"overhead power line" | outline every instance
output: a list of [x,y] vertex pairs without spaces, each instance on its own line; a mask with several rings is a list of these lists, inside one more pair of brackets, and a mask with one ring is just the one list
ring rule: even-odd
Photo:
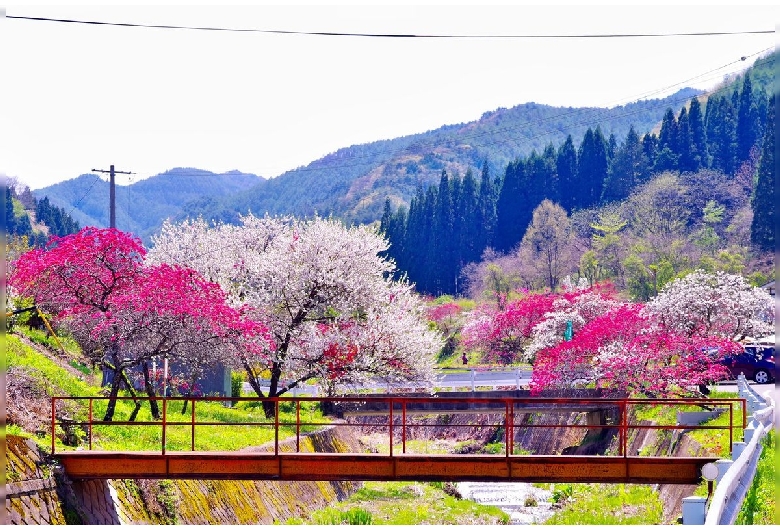
[[775,29],[738,31],[681,32],[663,33],[616,33],[582,34],[437,34],[415,33],[382,33],[348,32],[307,31],[249,28],[235,28],[212,26],[198,26],[118,22],[21,16],[6,15],[6,19],[11,19],[89,25],[159,29],[189,30],[198,31],[225,32],[252,33],[338,37],[396,38],[401,39],[576,39],[609,38],[653,38],[676,37],[702,37],[736,35],[763,34],[775,34]]

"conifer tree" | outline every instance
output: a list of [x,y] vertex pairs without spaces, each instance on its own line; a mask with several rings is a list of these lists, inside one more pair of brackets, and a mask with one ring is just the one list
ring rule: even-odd
[[751,80],[747,72],[744,78],[737,111],[737,156],[739,161],[747,160],[749,156],[750,150],[755,144],[758,138],[756,129],[758,125],[755,112],[756,106],[754,100]]
[[478,238],[476,246],[481,254],[484,249],[493,244],[496,225],[496,186],[490,177],[488,161],[486,159],[483,164],[480,181],[478,204],[478,218],[477,222],[478,230]]
[[432,269],[431,273],[432,293],[437,294],[453,292],[454,284],[451,280],[454,260],[453,237],[453,212],[452,191],[446,170],[442,170],[438,191],[436,195],[435,214],[431,239],[432,259],[427,263]]
[[698,98],[694,97],[691,102],[688,114],[689,124],[691,139],[691,156],[693,168],[691,171],[697,171],[704,167],[709,167],[707,148],[705,125],[701,105]]
[[566,140],[559,148],[557,154],[556,166],[558,178],[560,204],[567,212],[571,213],[576,205],[576,198],[573,192],[577,174],[577,153],[571,135],[568,135]]
[[656,170],[655,163],[658,151],[658,137],[651,133],[648,133],[643,136],[642,141],[642,147],[645,154],[649,162],[651,172],[654,172]]
[[[456,247],[458,254],[458,273],[465,264],[478,261],[483,249],[480,232],[484,231],[479,205],[479,199],[476,179],[474,178],[473,171],[469,167],[462,182],[457,205],[455,209],[455,225],[461,227],[457,231],[459,240]],[[461,290],[459,285],[457,291]]]
[[753,211],[753,218],[751,226],[751,243],[762,250],[770,251],[775,249],[777,226],[778,221],[776,217],[776,174],[777,170],[774,158],[776,146],[775,141],[776,115],[776,100],[774,94],[769,100],[766,124],[756,184],[751,203]]
[[8,234],[15,235],[17,234],[17,224],[14,212],[12,195],[10,186],[5,186],[5,228]]
[[544,178],[542,194],[542,198],[546,198],[557,204],[560,204],[560,194],[559,177],[557,169],[557,155],[556,150],[553,144],[549,143],[545,148],[542,155],[543,172]]
[[658,153],[655,159],[655,163],[654,167],[656,171],[674,170],[678,169],[679,150],[678,125],[674,115],[673,110],[669,108],[663,118],[658,143]]
[[586,208],[595,205],[599,202],[608,170],[607,143],[599,127],[594,130],[588,127],[578,152],[578,169],[577,182],[574,187],[577,194],[575,206],[581,208]]
[[647,158],[643,151],[641,142],[633,126],[631,126],[625,140],[617,149],[614,160],[610,165],[609,174],[605,182],[601,200],[604,203],[621,200],[629,196],[633,188],[645,180],[649,175]]
[[528,191],[523,188],[526,170],[524,160],[518,159],[508,164],[496,204],[496,230],[495,243],[496,249],[502,252],[509,252],[520,240],[525,230],[525,226],[521,226],[521,219],[527,214],[523,211],[524,205],[524,195]]
[[696,164],[694,158],[695,149],[693,145],[693,140],[688,111],[684,106],[680,112],[677,121],[677,125],[678,165],[678,169],[682,172],[690,172],[695,171]]
[[728,175],[733,175],[737,165],[737,145],[736,130],[737,120],[736,111],[730,99],[722,96],[718,101],[715,121],[712,126],[713,130],[712,136],[708,133],[708,139],[710,142],[709,150],[713,157],[712,163],[712,167],[719,170]]

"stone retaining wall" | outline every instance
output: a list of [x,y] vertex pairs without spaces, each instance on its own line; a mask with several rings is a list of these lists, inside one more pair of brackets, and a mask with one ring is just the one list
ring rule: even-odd
[[[63,524],[70,523],[93,524],[267,524],[283,522],[292,517],[300,517],[338,500],[344,500],[360,487],[361,483],[348,481],[309,482],[270,481],[180,480],[70,480],[47,461],[47,456],[30,440],[9,435],[7,439],[8,479],[6,502],[8,522],[14,524]],[[326,429],[301,438],[301,451],[361,452],[357,441],[338,429]],[[280,443],[283,451],[294,450],[294,440]]]
[[66,524],[63,508],[57,488],[57,482],[52,472],[52,468],[46,464],[44,455],[32,440],[6,435],[6,519],[3,523],[12,524]]

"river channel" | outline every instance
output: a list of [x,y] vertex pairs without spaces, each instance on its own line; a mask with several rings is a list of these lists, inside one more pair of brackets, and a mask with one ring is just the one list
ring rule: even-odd
[[539,488],[527,483],[460,482],[456,485],[462,497],[484,505],[490,505],[498,507],[510,516],[510,524],[519,525],[541,524],[554,514],[551,505],[552,492],[547,489]]

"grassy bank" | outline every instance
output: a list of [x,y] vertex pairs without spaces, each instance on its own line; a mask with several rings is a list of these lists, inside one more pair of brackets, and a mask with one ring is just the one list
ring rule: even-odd
[[738,525],[777,525],[780,521],[780,515],[777,510],[777,496],[780,491],[780,479],[775,472],[775,464],[777,457],[777,448],[776,443],[777,433],[772,429],[762,441],[762,453],[759,459],[755,477],[735,522]]
[[313,512],[308,519],[289,519],[286,524],[312,524],[319,525],[342,524],[373,524],[406,525],[431,524],[485,525],[508,524],[509,516],[497,507],[481,505],[472,501],[460,499],[452,486],[444,483],[392,482],[365,482],[363,487],[346,501],[337,503],[327,508]]
[[[197,423],[217,423],[221,425],[196,427],[196,450],[227,451],[265,444],[274,440],[273,420],[266,419],[258,402],[243,402],[234,407],[224,407],[221,401],[197,404],[194,416]],[[4,337],[7,352],[6,359],[8,369],[22,371],[30,382],[29,399],[38,402],[38,409],[49,410],[49,396],[103,396],[105,389],[95,385],[95,375],[81,369],[69,370],[48,356],[24,344],[19,337],[11,334]],[[127,425],[95,425],[92,434],[94,447],[109,450],[156,450],[161,448],[162,438],[161,420],[153,419],[148,402],[143,402],[134,421]],[[166,418],[167,423],[182,423],[186,425],[169,425],[166,431],[166,449],[171,450],[186,450],[190,448],[192,432],[190,424],[193,417],[191,405],[183,412],[183,401],[173,400],[168,403]],[[89,418],[90,399],[62,400],[63,409],[75,422],[87,422]],[[280,407],[280,423],[284,425],[280,431],[280,439],[295,436],[296,407],[294,403],[283,403]],[[301,421],[315,423],[328,422],[315,403],[301,403]],[[128,421],[136,405],[132,399],[125,399],[117,402],[113,421],[118,422]],[[17,426],[11,428],[15,434],[31,437],[42,447],[50,447],[50,434],[26,432]],[[92,418],[101,419],[108,404],[106,399],[93,399],[92,404]],[[82,444],[86,442],[86,431],[77,427],[76,432]],[[319,426],[303,426],[300,433],[315,431]],[[48,425],[50,417],[40,417],[41,425]],[[57,450],[67,449],[58,438]],[[250,422],[258,425],[236,425]],[[120,396],[127,398],[129,394],[122,392]],[[139,425],[150,421],[155,425]]]

